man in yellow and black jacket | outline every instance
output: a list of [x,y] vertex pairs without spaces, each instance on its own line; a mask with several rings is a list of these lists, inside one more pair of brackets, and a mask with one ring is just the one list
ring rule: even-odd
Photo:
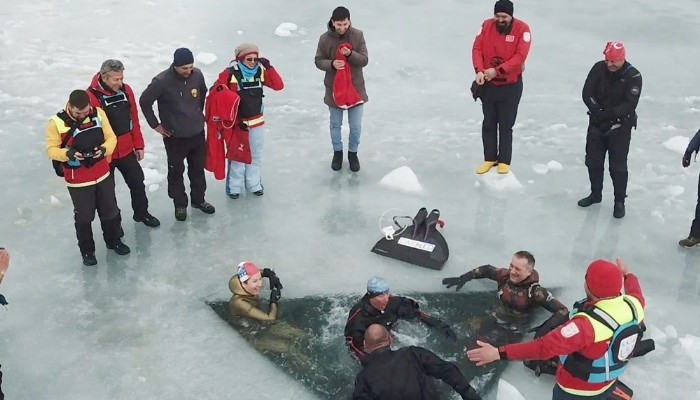
[[49,120],[46,131],[46,150],[49,158],[62,164],[56,172],[64,177],[73,203],[76,234],[84,265],[88,266],[97,265],[92,229],[92,223],[97,209],[107,247],[120,255],[126,255],[131,251],[120,239],[119,209],[116,202],[114,181],[110,171],[108,158],[114,150],[117,140],[103,109],[90,107],[88,93],[83,90],[75,90],[70,95],[69,100],[64,109],[60,111]]

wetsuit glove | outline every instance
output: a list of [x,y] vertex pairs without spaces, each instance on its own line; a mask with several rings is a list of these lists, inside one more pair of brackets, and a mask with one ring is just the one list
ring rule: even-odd
[[691,150],[686,150],[686,151],[683,156],[682,161],[682,166],[685,168],[689,167],[691,160],[692,154],[693,156],[693,151]]
[[266,58],[262,57],[261,56],[258,60],[261,65],[266,69],[270,69],[271,67],[270,61]]
[[447,324],[444,323],[437,328],[437,329],[442,332],[445,336],[447,338],[453,341],[457,341],[457,336],[453,329]]
[[445,278],[441,281],[444,286],[445,284],[447,289],[452,288],[450,287],[456,286],[456,291],[459,291],[467,282],[471,280],[471,276],[467,273],[457,277]]
[[464,400],[482,400],[482,398],[476,391],[473,387],[469,386],[468,390],[464,393],[460,393],[461,398]]
[[283,285],[282,285],[280,280],[277,276],[276,273],[268,268],[264,268],[262,272],[261,276],[269,279],[270,288],[273,289],[277,289],[281,291],[282,288],[283,290]]
[[269,299],[270,304],[277,304],[281,297],[281,293],[279,289],[272,289],[271,293],[270,294],[270,301]]

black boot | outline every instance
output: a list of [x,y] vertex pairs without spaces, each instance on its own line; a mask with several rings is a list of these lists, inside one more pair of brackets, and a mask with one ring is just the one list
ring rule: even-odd
[[357,152],[348,152],[348,159],[350,167],[351,172],[356,172],[360,170],[360,164],[359,160],[357,156]]
[[133,217],[134,221],[139,222],[141,222],[148,227],[154,228],[160,226],[160,221],[155,217],[150,214],[151,213],[146,212],[144,215],[140,216],[134,215]]
[[594,204],[600,203],[602,200],[602,196],[591,193],[590,195],[578,201],[578,206],[583,207],[588,207]]
[[88,266],[93,266],[97,264],[97,260],[94,253],[83,253],[82,255],[83,265]]
[[614,202],[614,207],[613,216],[618,219],[623,218],[625,215],[625,206],[624,202],[618,201]]
[[80,249],[81,254],[93,254],[94,258],[95,248],[95,244],[93,239],[93,235],[91,223],[75,223],[76,236],[78,241],[79,251]]
[[332,160],[331,166],[332,170],[337,171],[338,171],[342,168],[343,158],[343,152],[341,151],[334,151],[334,154]]
[[113,250],[119,255],[126,255],[130,253],[130,248],[120,240],[119,240],[114,243],[110,244],[107,244],[107,248],[111,250]]

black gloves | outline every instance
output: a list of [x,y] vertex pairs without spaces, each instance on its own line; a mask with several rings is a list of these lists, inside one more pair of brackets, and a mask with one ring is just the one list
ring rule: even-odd
[[72,148],[68,148],[67,155],[69,161],[75,161],[75,154],[77,151],[76,149]]
[[261,276],[269,279],[270,289],[272,290],[276,289],[280,292],[282,288],[283,290],[283,285],[282,285],[280,280],[277,276],[276,273],[268,268],[264,268],[261,274]]
[[689,167],[691,160],[691,158],[694,152],[691,150],[686,150],[686,151],[683,156],[682,162],[682,166],[685,168]]
[[269,299],[270,304],[277,304],[281,297],[281,293],[279,289],[275,288],[274,290],[273,288],[270,294],[270,301]]
[[469,273],[467,273],[457,277],[445,278],[441,281],[444,286],[445,284],[447,289],[452,288],[450,287],[456,286],[456,291],[459,291],[467,282],[471,280]]
[[482,400],[481,396],[477,393],[473,387],[469,386],[468,390],[464,393],[460,393],[461,398],[464,400]]
[[261,56],[258,60],[261,65],[266,69],[270,69],[271,67],[270,61],[266,58],[262,57]]
[[421,311],[418,314],[418,318],[430,327],[435,329],[440,332],[444,335],[449,339],[453,341],[457,340],[456,334],[448,324]]
[[445,335],[446,338],[456,342],[457,340],[457,335],[449,325],[445,323],[444,323],[436,328],[440,331]]

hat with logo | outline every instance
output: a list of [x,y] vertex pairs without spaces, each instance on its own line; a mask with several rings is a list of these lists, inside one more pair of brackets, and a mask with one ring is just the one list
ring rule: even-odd
[[260,273],[260,269],[251,261],[243,261],[237,265],[237,274],[241,283],[245,282],[253,276]]
[[609,41],[606,45],[603,52],[606,61],[624,61],[626,56],[625,48],[623,43],[618,41]]
[[592,262],[586,271],[585,280],[586,285],[590,293],[599,298],[604,298],[615,297],[621,294],[624,279],[620,268],[615,264],[609,261],[603,259],[599,259]]

